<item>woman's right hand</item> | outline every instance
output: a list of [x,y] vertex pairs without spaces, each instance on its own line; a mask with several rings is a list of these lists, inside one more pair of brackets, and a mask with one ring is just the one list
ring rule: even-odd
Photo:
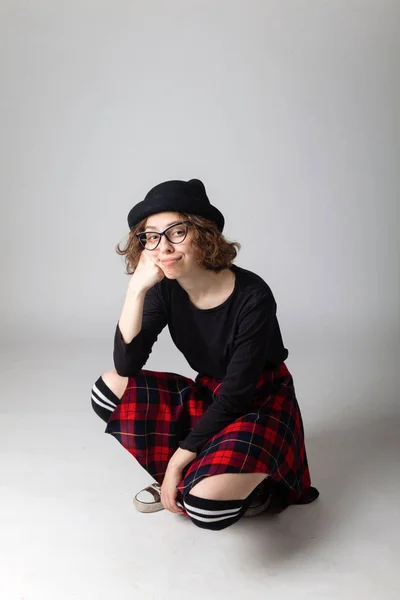
[[131,287],[136,291],[142,291],[146,292],[157,283],[163,279],[165,275],[161,268],[156,265],[148,255],[146,251],[142,251],[139,261],[129,283],[129,287]]

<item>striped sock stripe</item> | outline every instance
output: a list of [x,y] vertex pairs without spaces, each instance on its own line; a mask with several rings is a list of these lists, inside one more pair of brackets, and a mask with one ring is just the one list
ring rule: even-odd
[[214,517],[209,516],[207,517],[203,517],[191,511],[188,507],[186,503],[185,502],[185,507],[186,511],[191,518],[198,521],[211,523],[220,521],[230,519],[239,515],[240,509],[233,514],[225,515],[226,516]]
[[112,412],[115,409],[116,405],[108,404],[105,403],[99,400],[99,398],[97,397],[95,392],[93,388],[92,392],[91,397],[94,402],[100,406]]
[[[92,392],[92,398],[96,401],[101,405],[107,407],[111,406],[113,410],[116,406],[116,403],[114,402],[103,393],[100,390],[96,383],[93,385]],[[101,401],[105,402],[104,403],[103,405]]]
[[95,411],[104,421],[108,421],[115,408],[120,404],[120,399],[114,393],[105,383],[101,376],[94,384],[91,391],[91,396],[92,406]]
[[239,512],[241,507],[231,509],[219,510],[209,510],[193,507],[186,501],[184,501],[185,507],[197,513],[198,514],[207,516],[215,516],[224,515],[231,516]]
[[194,496],[189,493],[183,499],[184,508],[188,515],[195,524],[200,527],[215,530],[220,530],[234,523],[241,517],[243,510],[243,500],[234,500],[226,501],[205,499]]

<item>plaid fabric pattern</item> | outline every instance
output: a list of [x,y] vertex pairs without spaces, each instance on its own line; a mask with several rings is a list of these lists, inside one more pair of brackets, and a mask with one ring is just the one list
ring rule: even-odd
[[[304,441],[303,423],[295,392],[292,376],[284,362],[273,369],[264,370],[259,379],[249,412],[236,420],[206,442],[194,461],[184,468],[178,490],[185,496],[203,477],[225,473],[241,473],[266,472],[279,487],[284,504],[298,503],[311,484]],[[218,395],[222,381],[203,375],[198,375],[195,380],[173,373],[142,370],[135,376],[130,377],[120,405],[113,411],[105,431],[114,436],[129,453],[161,484],[170,458],[177,449],[179,441],[184,439]]]

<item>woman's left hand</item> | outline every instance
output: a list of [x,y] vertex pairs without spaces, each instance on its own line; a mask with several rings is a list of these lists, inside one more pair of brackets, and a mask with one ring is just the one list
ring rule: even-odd
[[181,481],[182,475],[182,469],[176,467],[168,466],[165,475],[163,482],[161,486],[161,500],[164,508],[173,513],[183,513],[183,510],[177,505],[176,500],[178,492],[177,485]]

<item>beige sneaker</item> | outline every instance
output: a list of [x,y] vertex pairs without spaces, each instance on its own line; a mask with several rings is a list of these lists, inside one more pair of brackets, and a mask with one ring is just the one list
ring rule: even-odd
[[[164,509],[161,499],[160,492],[161,494],[161,487],[159,483],[155,482],[154,483],[145,488],[136,494],[133,499],[133,503],[136,509],[141,512],[147,513],[156,512]],[[147,492],[153,496],[153,501],[144,501],[138,497],[141,494]]]

